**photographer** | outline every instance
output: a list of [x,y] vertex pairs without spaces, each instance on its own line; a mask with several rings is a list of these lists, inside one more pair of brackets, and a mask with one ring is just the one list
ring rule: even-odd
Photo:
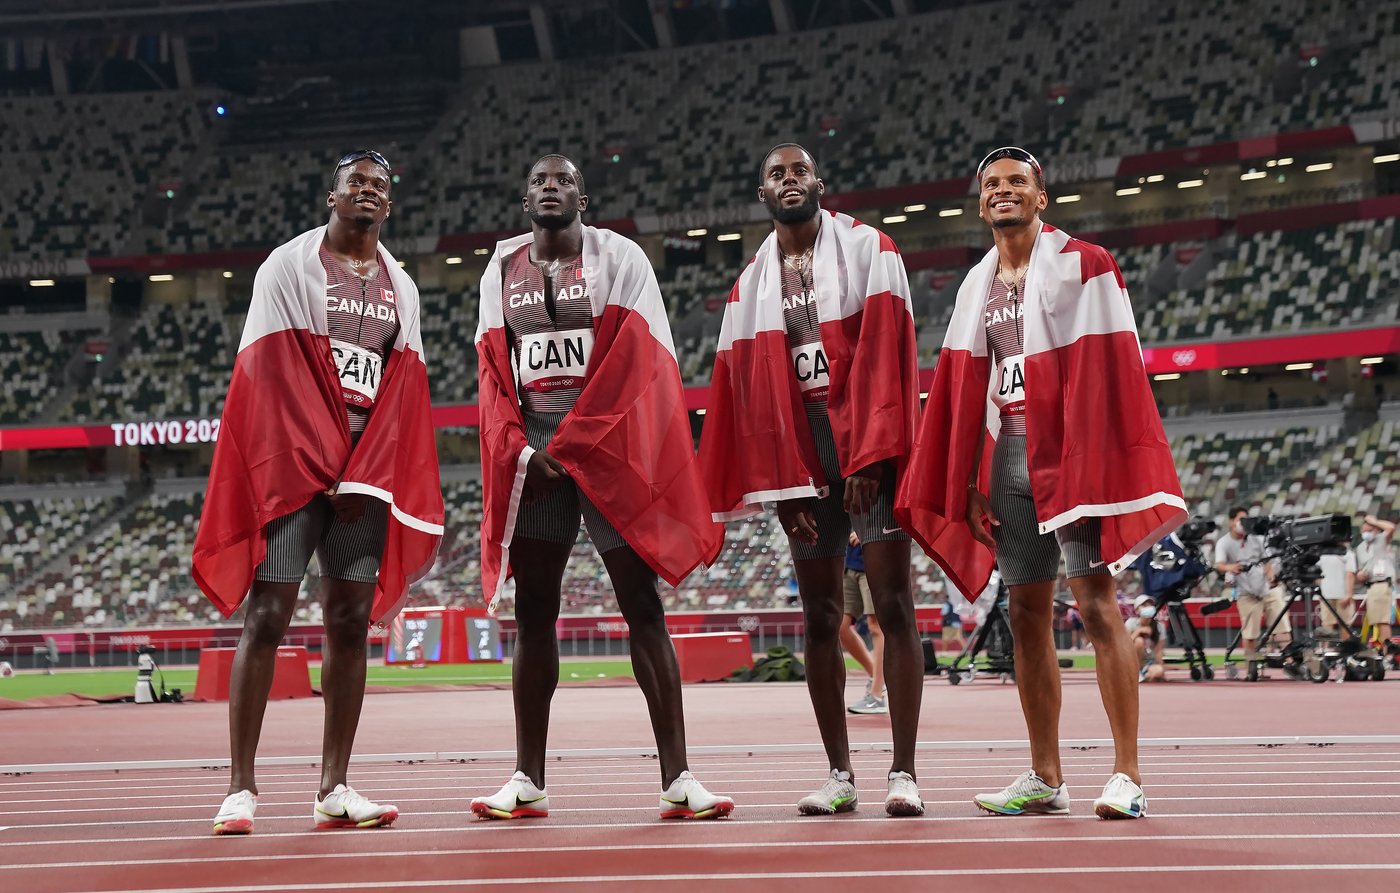
[[1367,515],[1362,526],[1362,542],[1357,551],[1357,565],[1356,582],[1366,586],[1365,595],[1366,620],[1373,628],[1373,641],[1379,642],[1379,649],[1383,655],[1392,635],[1391,621],[1394,608],[1393,592],[1396,564],[1392,550],[1392,540],[1396,525],[1373,515]]
[[[1275,588],[1276,562],[1265,562],[1266,544],[1262,536],[1247,534],[1245,524],[1249,511],[1241,506],[1230,510],[1230,530],[1218,540],[1215,547],[1215,566],[1217,571],[1231,575],[1236,589],[1237,605],[1242,625],[1241,644],[1247,656],[1256,653],[1260,633],[1266,621],[1271,624],[1283,611],[1282,589]],[[1274,631],[1283,644],[1290,640],[1291,623],[1285,614]]]
[[1124,622],[1139,658],[1140,669],[1139,682],[1166,682],[1164,664],[1164,642],[1160,625],[1156,617],[1157,607],[1150,595],[1139,595],[1134,602],[1135,615]]

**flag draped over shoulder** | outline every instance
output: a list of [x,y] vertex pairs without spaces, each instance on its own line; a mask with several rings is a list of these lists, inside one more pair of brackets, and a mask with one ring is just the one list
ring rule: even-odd
[[246,596],[266,552],[265,524],[296,510],[334,485],[340,493],[365,493],[389,506],[387,532],[371,617],[378,622],[393,616],[402,605],[409,585],[431,569],[443,531],[444,516],[421,335],[418,289],[384,246],[378,246],[394,286],[400,327],[366,428],[352,452],[347,413],[330,345],[326,300],[327,279],[318,253],[327,231],[323,225],[275,249],[259,270],[223,413],[193,555],[193,575],[200,588],[227,617]]
[[[1187,518],[1187,513],[1175,467],[1146,374],[1131,306],[1120,269],[1108,251],[1044,224],[1034,246],[1024,285],[1024,362],[1028,467],[1041,534],[1050,533],[1088,517],[1101,519],[1101,556],[1115,575]],[[965,596],[974,600],[988,581],[995,558],[991,550],[974,540],[965,523],[968,487],[981,443],[978,487],[988,490],[992,447],[999,429],[999,414],[990,397],[991,367],[984,315],[998,257],[995,247],[970,272],[962,284],[937,365],[909,467],[897,496],[896,516]]]

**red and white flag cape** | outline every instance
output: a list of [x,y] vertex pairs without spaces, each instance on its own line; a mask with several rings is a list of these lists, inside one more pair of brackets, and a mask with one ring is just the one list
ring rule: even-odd
[[[571,479],[646,563],[671,585],[676,585],[701,563],[713,561],[723,541],[723,530],[708,518],[672,336],[654,271],[639,245],[611,231],[585,226],[583,230],[583,272],[592,305],[594,342],[580,396],[553,436],[547,452],[565,466]],[[510,572],[510,550],[528,462],[534,451],[527,443],[502,304],[501,262],[533,239],[529,233],[499,243],[482,279],[478,333],[480,429],[483,473],[482,569],[484,590],[494,609]]]
[[323,225],[275,249],[257,272],[252,299],[224,408],[193,555],[193,575],[200,588],[227,617],[246,596],[266,552],[265,524],[304,506],[312,497],[338,483],[338,493],[367,493],[390,506],[388,527],[371,617],[378,622],[393,616],[403,604],[408,585],[431,569],[443,531],[444,515],[421,336],[417,288],[382,244],[379,249],[394,285],[400,330],[387,362],[369,422],[352,454],[347,412],[330,346],[327,312],[327,279],[318,253],[327,229]]
[[[1029,474],[1041,535],[1086,518],[1101,518],[1101,553],[1111,573],[1118,574],[1145,550],[1188,517],[1179,481],[1145,370],[1132,309],[1121,272],[1106,249],[1074,238],[1046,224],[1037,238],[1024,284],[1024,370]],[[972,538],[964,519],[976,444],[983,443],[978,486],[987,492],[993,443],[1000,428],[999,413],[991,398],[991,366],[984,313],[998,257],[994,247],[963,281],[940,355],[909,467],[898,492],[896,516],[965,596],[973,600],[983,591],[994,562],[993,552]]]
[[[782,260],[775,233],[771,233],[734,285],[725,309],[701,440],[700,458],[714,519],[724,521],[759,514],[764,502],[820,495],[827,487],[792,366],[783,309]],[[894,242],[883,233],[844,214],[824,212],[811,263],[822,346],[829,365],[828,412],[843,476],[888,459],[902,471],[914,436],[918,407],[916,346],[907,275]]]

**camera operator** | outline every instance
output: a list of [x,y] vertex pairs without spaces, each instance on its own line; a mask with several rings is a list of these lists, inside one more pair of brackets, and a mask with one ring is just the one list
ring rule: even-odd
[[1157,616],[1157,607],[1152,597],[1144,594],[1137,597],[1133,602],[1135,614],[1124,622],[1139,658],[1140,669],[1139,682],[1166,682],[1164,663],[1164,640]]
[[1335,636],[1341,640],[1353,638],[1350,628],[1356,614],[1353,592],[1356,584],[1358,565],[1356,554],[1348,547],[1344,554],[1322,554],[1317,561],[1322,574],[1320,584],[1322,598],[1340,615],[1343,624],[1338,631],[1337,616],[1324,605],[1318,605],[1319,629],[1326,636]]
[[[1276,562],[1263,560],[1266,553],[1266,543],[1264,537],[1246,533],[1245,522],[1249,511],[1241,506],[1230,510],[1230,528],[1228,534],[1219,538],[1215,547],[1215,566],[1217,571],[1231,575],[1236,589],[1236,602],[1242,625],[1241,644],[1246,655],[1255,655],[1267,609],[1267,624],[1283,613],[1284,603],[1281,590],[1275,588]],[[1290,640],[1291,623],[1285,614],[1275,629],[1275,634],[1285,643]]]
[[1367,515],[1362,526],[1362,542],[1357,551],[1357,566],[1356,581],[1366,586],[1365,595],[1366,622],[1373,628],[1373,641],[1379,642],[1379,650],[1383,656],[1392,635],[1391,620],[1394,606],[1393,588],[1397,565],[1392,551],[1392,539],[1397,525],[1373,515]]

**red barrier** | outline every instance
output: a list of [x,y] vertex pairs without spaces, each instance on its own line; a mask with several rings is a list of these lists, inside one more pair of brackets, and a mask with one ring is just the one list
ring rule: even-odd
[[678,634],[672,636],[682,683],[721,681],[730,677],[736,669],[749,668],[753,666],[751,641],[748,632]]
[[[311,687],[307,652],[304,647],[278,647],[270,698],[274,700],[311,697],[315,694]],[[232,664],[236,648],[207,648],[201,650],[194,699],[204,701],[227,701],[229,697],[229,686]]]

